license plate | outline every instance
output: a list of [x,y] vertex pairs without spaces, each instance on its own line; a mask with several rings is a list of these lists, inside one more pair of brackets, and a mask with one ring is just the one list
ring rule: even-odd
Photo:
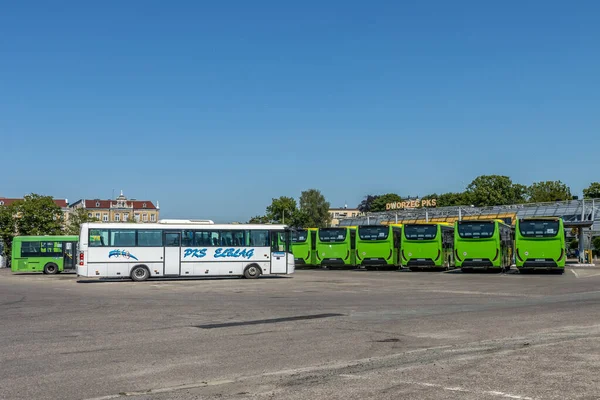
[[424,261],[426,260],[422,258],[420,259],[416,259],[419,261]]
[[473,259],[473,261],[477,261],[478,262],[482,261],[482,259]]
[[535,261],[540,262],[547,261],[544,259],[535,259]]

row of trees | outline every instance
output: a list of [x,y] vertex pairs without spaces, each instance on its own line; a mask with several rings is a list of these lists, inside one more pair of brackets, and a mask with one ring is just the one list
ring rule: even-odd
[[[535,182],[528,186],[513,182],[508,176],[494,175],[483,175],[476,178],[467,186],[465,191],[438,194],[434,193],[421,197],[427,199],[437,198],[437,207],[466,205],[483,206],[490,206],[510,204],[520,204],[530,202],[548,202],[570,200],[574,198],[569,187],[561,181],[549,181]],[[402,197],[394,192],[382,195],[367,195],[357,207],[361,212],[372,212],[385,211],[387,203],[401,201]],[[594,182],[587,188],[583,190],[584,198],[600,198],[600,182]]]
[[56,205],[52,197],[35,194],[31,194],[9,205],[0,206],[0,239],[5,243],[4,254],[10,259],[10,251],[13,239],[16,234],[23,235],[60,235],[65,234],[78,235],[82,223],[96,221],[96,219],[88,216],[86,209],[78,209],[71,213],[67,223],[65,225],[64,215],[60,207]]
[[265,215],[252,217],[247,223],[284,223],[293,227],[325,227],[330,223],[331,219],[329,212],[330,204],[319,190],[314,189],[310,189],[302,192],[298,203],[293,197],[282,196],[278,198],[273,198],[271,204],[266,207]]

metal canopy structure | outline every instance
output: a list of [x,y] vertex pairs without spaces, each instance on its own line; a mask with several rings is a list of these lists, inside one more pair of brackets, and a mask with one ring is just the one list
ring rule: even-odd
[[592,225],[592,230],[600,232],[600,199],[586,199],[584,200],[575,200],[547,203],[533,203],[484,207],[464,206],[410,209],[371,213],[362,216],[340,220],[340,226],[350,226],[368,224],[402,223],[403,221],[432,222],[452,222],[458,219],[479,219],[502,218],[510,218],[513,224],[515,219],[537,217],[561,217],[566,223],[587,222],[583,225]]
[[430,208],[409,209],[372,213],[353,218],[340,219],[340,226],[372,225],[394,223],[453,222],[457,220],[502,219],[509,223],[514,224],[517,219],[543,217],[559,217],[563,219],[565,227],[574,228],[579,228],[579,237],[580,257],[584,257],[585,241],[590,242],[592,236],[600,235],[600,199],[584,199],[547,203],[533,203],[485,207],[461,206]]

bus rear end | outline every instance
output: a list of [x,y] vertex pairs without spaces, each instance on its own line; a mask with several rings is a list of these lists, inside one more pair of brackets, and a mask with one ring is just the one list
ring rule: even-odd
[[404,224],[402,231],[402,242],[401,251],[402,265],[407,267],[413,271],[423,269],[441,268],[444,264],[444,258],[442,246],[442,239],[439,226],[436,224]]
[[355,230],[345,227],[337,228],[322,228],[317,231],[316,254],[317,265],[333,268],[347,268],[355,266],[354,241]]
[[502,253],[500,245],[500,236],[496,221],[457,221],[455,224],[455,254],[456,266],[461,268],[464,271],[469,271],[477,269],[485,270],[490,269],[502,269]]
[[87,266],[88,255],[89,228],[87,223],[81,224],[79,239],[79,249],[77,259],[77,276],[89,277],[93,275],[88,273],[88,264]]
[[364,225],[357,228],[356,245],[356,259],[357,265],[363,266],[367,269],[377,269],[381,268],[392,269],[396,269],[398,265],[398,243],[399,241],[398,232],[389,226]]
[[292,232],[292,250],[296,267],[297,266],[311,265],[315,263],[314,262],[313,238],[314,232],[310,230],[306,229],[298,229]]
[[535,270],[543,270],[556,271],[560,273],[564,272],[566,261],[564,227],[562,219],[522,219],[517,221],[515,228],[516,265],[519,270],[523,272]]

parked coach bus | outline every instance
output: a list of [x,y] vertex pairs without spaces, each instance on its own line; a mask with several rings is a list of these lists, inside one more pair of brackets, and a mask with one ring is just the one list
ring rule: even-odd
[[563,274],[566,262],[564,225],[562,218],[532,218],[516,220],[515,231],[516,265],[520,272],[525,272],[535,270],[550,270]]
[[465,272],[470,272],[476,269],[487,270],[494,270],[502,271],[510,269],[512,262],[513,246],[512,227],[499,220],[474,220],[470,221],[455,221],[454,238],[455,264]]
[[356,231],[355,227],[336,227],[334,228],[321,228],[317,230],[316,251],[316,259],[317,265],[333,268],[351,268],[356,265],[355,254],[355,239]]
[[452,225],[444,223],[432,223],[430,224],[405,224],[402,229],[403,233],[402,238],[401,250],[402,264],[408,267],[412,271],[427,269],[447,269],[454,266],[453,253],[453,234],[454,229]]
[[356,246],[356,260],[357,264],[364,267],[369,270],[376,269],[397,269],[400,264],[399,258],[401,229],[399,226],[383,225],[362,225],[357,227]]
[[[294,270],[294,259],[291,253],[291,231],[284,225],[244,225],[238,224],[216,225],[211,222],[205,223],[169,221],[168,223],[141,224],[121,223],[114,224],[98,223],[87,223],[82,225],[80,235],[80,251],[77,271],[78,275],[88,277],[128,277],[135,281],[143,281],[151,277],[239,276],[251,279],[261,275],[280,274],[292,274]],[[280,248],[280,233],[284,236],[283,248]]]
[[316,248],[317,228],[300,228],[292,232],[292,250],[294,257],[296,267],[303,265],[316,265]]
[[12,257],[11,272],[42,272],[45,274],[56,274],[66,270],[74,271],[76,267],[77,248],[78,236],[18,236],[13,239],[12,246]]

